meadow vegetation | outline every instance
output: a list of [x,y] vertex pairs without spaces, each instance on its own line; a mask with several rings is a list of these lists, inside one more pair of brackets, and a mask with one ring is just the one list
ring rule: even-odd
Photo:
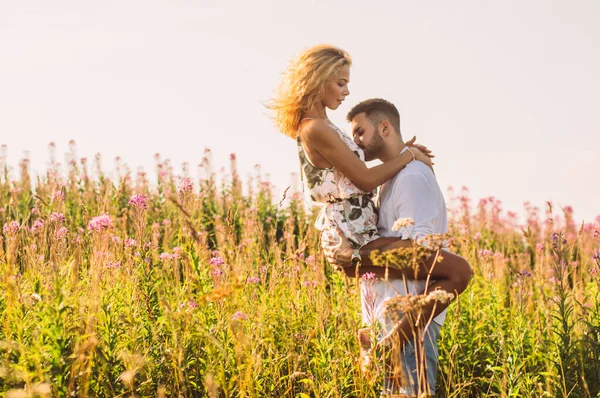
[[[305,207],[302,194],[288,189],[284,198],[277,197],[257,166],[254,175],[242,180],[237,173],[233,154],[229,171],[213,172],[208,151],[193,179],[187,164],[177,177],[169,161],[156,157],[156,173],[134,172],[118,160],[110,176],[103,171],[99,154],[92,162],[76,157],[74,142],[63,164],[57,163],[53,144],[47,171],[33,181],[27,158],[13,171],[2,154],[0,160],[0,392],[11,397],[39,396],[290,397],[378,397],[381,375],[369,379],[361,373],[355,333],[360,327],[359,283],[328,266],[320,249],[318,232],[312,226],[315,213]],[[515,213],[503,211],[497,198],[485,198],[473,207],[465,189],[447,194],[452,250],[469,259],[476,273],[469,287],[450,307],[440,340],[439,397],[600,397],[600,217],[591,223],[575,224],[572,209],[547,206],[541,210],[526,203],[521,222]]]

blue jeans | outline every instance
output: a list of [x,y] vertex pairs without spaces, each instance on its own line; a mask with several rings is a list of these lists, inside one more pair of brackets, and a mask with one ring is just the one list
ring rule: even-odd
[[[409,385],[405,385],[400,387],[394,384],[392,379],[385,378],[382,396],[393,393],[398,394],[413,395],[417,396],[418,390],[417,367],[414,343],[410,342],[405,345],[402,355],[403,372]],[[429,393],[434,396],[437,378],[438,356],[439,356],[437,342],[440,332],[441,326],[434,321],[429,326],[426,332],[424,344],[424,349],[427,371],[427,378],[429,385]]]

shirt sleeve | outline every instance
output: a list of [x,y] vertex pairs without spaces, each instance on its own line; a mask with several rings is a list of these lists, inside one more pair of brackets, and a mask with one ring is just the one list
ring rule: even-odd
[[404,175],[395,182],[391,198],[394,200],[394,216],[396,220],[408,218],[412,220],[415,224],[402,226],[398,231],[392,231],[396,236],[402,239],[411,239],[415,241],[429,234],[433,233],[435,222],[439,213],[434,190],[424,175],[412,173]]

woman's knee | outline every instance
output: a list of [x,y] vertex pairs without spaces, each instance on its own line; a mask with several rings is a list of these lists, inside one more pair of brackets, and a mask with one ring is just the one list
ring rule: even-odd
[[471,266],[465,258],[458,256],[456,271],[456,278],[458,283],[459,283],[463,291],[467,287],[473,275],[473,271]]

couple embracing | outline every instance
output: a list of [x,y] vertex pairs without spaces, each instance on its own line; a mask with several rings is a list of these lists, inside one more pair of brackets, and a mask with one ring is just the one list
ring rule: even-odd
[[[421,308],[421,324],[415,324],[415,317],[385,308],[387,301],[399,295],[418,294],[440,290],[453,294],[454,299],[467,287],[472,273],[471,268],[464,258],[444,250],[442,262],[436,261],[439,253],[432,251],[410,271],[374,265],[371,261],[370,252],[412,247],[428,235],[447,233],[446,204],[433,172],[430,151],[412,140],[405,143],[401,133],[399,112],[393,104],[383,99],[369,99],[354,106],[346,117],[351,126],[352,138],[328,120],[327,109],[336,110],[349,94],[351,58],[346,52],[333,46],[319,45],[303,51],[288,65],[279,88],[270,105],[277,129],[296,140],[303,181],[310,193],[311,199],[324,205],[315,224],[322,233],[322,244],[329,261],[350,277],[362,276],[361,300],[364,328],[357,332],[365,371],[375,349],[395,340],[397,348],[383,360],[401,365],[403,377],[399,380],[391,368],[386,373],[382,396],[417,396],[419,380],[426,380],[429,385],[425,391],[432,395],[435,390],[438,358],[437,339],[450,301],[430,301]],[[413,336],[418,328],[425,336],[423,347],[415,347]],[[413,220],[400,228],[393,228],[397,219]],[[369,168],[363,162],[380,159],[382,164]],[[419,355],[424,356],[425,370],[416,363]],[[380,190],[375,200],[376,188]]]

